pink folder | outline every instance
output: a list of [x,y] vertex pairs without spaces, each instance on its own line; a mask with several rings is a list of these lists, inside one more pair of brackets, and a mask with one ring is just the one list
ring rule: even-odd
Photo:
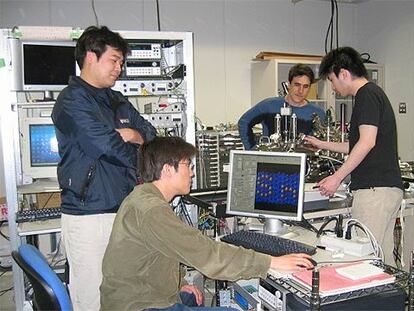
[[[324,266],[319,269],[320,280],[319,285],[319,291],[321,296],[328,296],[371,287],[392,283],[395,281],[395,277],[385,272],[379,274],[374,276],[353,280],[349,278],[342,276],[336,272],[336,268],[348,266],[358,263],[353,263],[351,264],[328,266]],[[312,282],[312,271],[308,270],[303,271],[292,274],[293,280],[311,290]]]

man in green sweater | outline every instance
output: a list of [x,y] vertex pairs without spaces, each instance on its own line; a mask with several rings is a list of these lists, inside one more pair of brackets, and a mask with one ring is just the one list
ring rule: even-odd
[[310,256],[305,254],[292,254],[279,257],[275,257],[216,241],[204,235],[197,229],[182,222],[174,213],[169,204],[176,196],[189,194],[194,174],[191,160],[198,151],[194,146],[177,137],[158,137],[141,145],[139,163],[141,175],[145,183],[136,187],[123,202],[117,214],[103,262],[103,280],[101,286],[101,310],[141,310],[150,308],[186,310],[180,299],[180,292],[186,292],[194,295],[197,305],[201,305],[203,300],[201,292],[194,286],[186,285],[179,264],[193,267],[209,278],[232,281],[257,277],[265,278],[269,269],[296,271],[302,269],[311,268]]

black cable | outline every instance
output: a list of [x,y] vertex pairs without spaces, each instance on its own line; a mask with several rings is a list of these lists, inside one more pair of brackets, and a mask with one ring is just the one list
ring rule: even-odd
[[371,57],[369,53],[365,52],[366,53],[361,53],[360,56],[364,63],[368,63],[372,61],[370,61],[370,57]]
[[333,22],[334,22],[335,11],[334,0],[331,0],[331,20],[330,37],[330,52],[333,48],[334,30]]
[[282,223],[289,225],[301,227],[307,230],[311,231],[315,233],[318,233],[318,229],[315,228],[307,219],[303,217],[302,220],[298,221],[286,220],[282,220]]
[[99,27],[99,23],[97,13],[95,7],[95,5],[94,0],[91,0],[91,4],[95,19],[95,23],[97,27]]
[[324,228],[330,223],[333,221],[337,221],[336,222],[339,220],[335,217],[333,217],[324,222],[323,224],[318,231],[316,236],[317,238],[324,232]]
[[8,221],[6,220],[2,220],[4,221],[0,221],[0,236],[1,236],[7,240],[10,241],[10,238],[4,234],[1,230],[2,225]]
[[358,228],[366,234],[365,229],[358,223],[354,222],[350,224],[349,224],[346,232],[345,233],[345,239],[350,240],[351,238],[351,228],[354,226]]
[[[336,48],[340,47],[339,46],[339,12],[338,7],[337,0],[331,0],[331,15],[325,37],[325,43],[324,45],[325,49],[325,53],[327,53],[333,49],[334,47],[334,36],[335,38]],[[329,42],[329,48],[328,45],[328,40]],[[335,21],[335,25],[334,27],[334,23]]]
[[0,290],[0,296],[2,296],[9,291],[13,290],[14,287],[12,285],[11,287],[3,290]]
[[156,4],[157,18],[158,31],[161,31],[160,20],[159,2],[159,0],[156,0]]
[[[330,32],[331,34],[331,29],[333,21],[333,18],[332,13],[331,11],[331,16],[327,31],[326,30],[325,41],[325,52],[327,55],[328,51],[328,39]],[[331,4],[332,6],[332,3]]]
[[301,223],[302,223],[304,228],[314,232],[317,233],[318,231],[319,230],[315,228],[306,218],[302,217],[302,219]]
[[339,16],[337,0],[334,0],[335,4],[336,14],[336,48],[340,47],[339,46],[339,20],[338,16]]
[[182,199],[182,197],[180,197],[179,201],[176,206],[172,206],[174,210],[178,207],[180,208],[177,213],[177,217],[178,216],[182,215],[187,222],[190,226],[193,226],[193,223],[191,219],[185,204]]

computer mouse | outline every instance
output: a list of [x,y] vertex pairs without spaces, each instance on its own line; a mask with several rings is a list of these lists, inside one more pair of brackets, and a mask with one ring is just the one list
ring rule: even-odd
[[[312,270],[314,266],[315,267],[316,267],[318,263],[313,259],[311,258],[309,259],[308,259],[313,265],[313,267],[311,268],[307,268],[308,270]],[[299,267],[304,268],[306,267],[303,265],[299,265]]]
[[318,265],[317,260],[316,262],[313,258],[309,258],[311,259],[307,259],[313,264],[314,267]]

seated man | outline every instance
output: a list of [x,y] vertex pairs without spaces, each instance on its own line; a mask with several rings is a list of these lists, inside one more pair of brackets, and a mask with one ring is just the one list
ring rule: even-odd
[[139,162],[141,175],[145,183],[136,187],[124,201],[116,217],[108,246],[103,261],[103,281],[100,288],[102,310],[131,310],[177,308],[182,310],[187,308],[180,302],[180,290],[194,294],[197,304],[201,306],[203,298],[197,287],[186,285],[180,270],[180,263],[193,267],[209,278],[232,281],[257,277],[266,277],[269,268],[280,270],[297,270],[311,268],[310,256],[305,254],[292,254],[279,257],[275,257],[216,241],[204,235],[197,229],[182,222],[175,214],[169,204],[177,195],[189,194],[194,174],[191,159],[198,151],[194,146],[177,137],[156,137],[151,142],[145,143],[140,147]]
[[[275,116],[279,113],[285,102],[292,108],[292,113],[295,113],[297,117],[297,127],[298,133],[312,134],[312,118],[314,113],[318,115],[323,122],[325,116],[325,112],[321,107],[313,103],[308,102],[307,98],[311,85],[315,82],[314,73],[310,67],[302,64],[298,64],[290,68],[288,76],[289,86],[288,94],[284,97],[273,97],[265,99],[260,102],[243,114],[238,123],[240,137],[246,150],[252,149],[256,144],[252,128],[256,125],[262,123],[262,136],[269,136],[275,132]],[[282,131],[285,130],[282,121]]]

